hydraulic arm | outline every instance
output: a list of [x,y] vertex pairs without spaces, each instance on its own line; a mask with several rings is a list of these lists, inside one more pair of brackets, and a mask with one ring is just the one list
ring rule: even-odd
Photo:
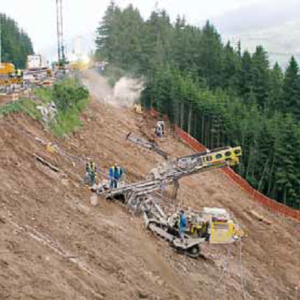
[[105,190],[101,189],[97,192],[107,198],[112,198],[118,196],[123,196],[124,201],[127,203],[133,198],[137,198],[143,196],[148,195],[158,190],[164,190],[169,185],[170,185],[184,177],[203,172],[228,166],[233,166],[239,163],[239,156],[241,156],[241,147],[230,148],[232,147],[227,147],[219,150],[215,150],[208,153],[203,152],[170,160],[158,166],[150,172],[147,179],[136,183],[130,184],[114,189]]

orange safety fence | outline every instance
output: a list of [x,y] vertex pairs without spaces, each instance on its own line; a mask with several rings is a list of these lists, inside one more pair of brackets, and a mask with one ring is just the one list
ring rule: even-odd
[[[233,171],[229,166],[220,170],[225,173],[233,182],[247,193],[256,201],[265,207],[284,216],[289,217],[300,222],[300,211],[294,209],[280,203],[262,194],[256,190],[244,179],[239,175]],[[175,126],[175,132],[178,137],[196,151],[201,152],[205,151],[207,148],[186,132],[177,126]],[[149,112],[148,110],[149,115],[156,118],[162,115],[153,108]]]
[[[300,211],[293,209],[274,200],[267,197],[256,190],[244,179],[236,173],[229,167],[227,167],[220,170],[223,172],[236,184],[242,189],[252,196],[253,199],[261,204],[271,210],[287,217],[293,218],[295,220],[300,221]],[[176,126],[175,131],[178,137],[191,147],[193,149],[200,152],[205,151],[206,147],[200,143],[183,130]]]

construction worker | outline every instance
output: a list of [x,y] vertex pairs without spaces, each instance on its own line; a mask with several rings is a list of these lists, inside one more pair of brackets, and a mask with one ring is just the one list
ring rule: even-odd
[[178,220],[178,225],[179,233],[181,241],[183,241],[184,237],[184,232],[185,234],[187,222],[186,221],[186,216],[183,210],[180,213],[179,222]]
[[155,128],[155,135],[158,137],[164,137],[165,129],[164,121],[158,121]]
[[86,169],[85,180],[85,184],[90,184],[90,161],[87,161],[86,164]]
[[203,223],[202,228],[202,237],[205,238],[206,241],[209,241],[210,236],[209,231],[209,221],[207,220]]
[[89,160],[86,164],[86,184],[90,184],[92,187],[95,183],[96,177],[96,175],[97,170],[95,162],[90,161],[90,158]]
[[160,123],[158,121],[155,128],[155,135],[158,137],[162,137],[162,128]]
[[91,164],[90,171],[91,185],[92,187],[95,183],[96,177],[96,171],[97,171],[95,163],[96,162],[92,162]]
[[197,238],[201,236],[202,231],[202,227],[200,223],[196,223],[192,222],[190,231],[192,235],[192,237]]
[[17,69],[16,74],[17,79],[18,78],[22,78],[23,76],[23,71],[19,69]]
[[110,168],[109,172],[110,180],[110,188],[117,188],[118,186],[118,182],[121,178],[123,174],[123,171],[121,167],[118,167],[117,163],[113,163],[115,164]]

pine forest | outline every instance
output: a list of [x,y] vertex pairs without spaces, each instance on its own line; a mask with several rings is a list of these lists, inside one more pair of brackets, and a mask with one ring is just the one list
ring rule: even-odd
[[295,208],[300,209],[300,80],[299,68],[296,59],[292,56],[288,66],[284,71],[278,64],[270,65],[268,54],[264,48],[258,45],[255,52],[242,51],[242,44],[232,45],[228,42],[224,43],[216,28],[209,21],[201,28],[189,25],[184,18],[178,17],[173,24],[165,10],[154,10],[148,20],[141,18],[140,12],[131,5],[123,10],[112,2],[97,30],[97,57],[132,74],[145,78],[146,86],[143,92],[141,101],[145,108],[153,107],[160,112],[167,115],[172,123],[178,125],[210,149],[226,146],[241,146],[243,151],[242,162],[235,170],[254,187],[266,195],[280,202]]

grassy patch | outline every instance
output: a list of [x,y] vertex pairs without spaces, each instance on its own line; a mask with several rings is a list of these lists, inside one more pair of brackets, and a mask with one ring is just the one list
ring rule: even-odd
[[[87,104],[89,100],[89,95],[88,91],[84,88],[78,80],[69,78],[67,78],[54,85],[52,90],[51,99],[56,105],[58,112],[56,119],[52,123],[51,121],[50,127],[54,134],[60,137],[71,134],[73,132],[78,130],[83,126],[82,122],[80,118],[81,113],[86,109]],[[45,99],[48,95],[44,95]]]
[[1,107],[0,108],[0,116],[5,116],[10,114],[19,112],[27,114],[29,116],[35,120],[40,120],[41,118],[41,113],[37,110],[36,105],[32,100],[28,99],[20,99],[20,100],[13,102],[12,102]]
[[43,103],[49,103],[53,101],[52,96],[52,90],[51,88],[39,87],[34,90],[34,95]]
[[79,80],[72,78],[66,78],[56,83],[52,88],[38,88],[34,90],[35,97],[39,100],[35,101],[31,99],[24,99],[16,101],[0,107],[0,116],[4,116],[13,113],[21,112],[26,114],[35,120],[42,120],[42,113],[36,108],[38,104],[42,106],[48,103],[54,102],[58,111],[55,119],[48,124],[53,133],[58,137],[62,137],[80,129],[83,125],[79,115],[85,110],[89,99],[89,93],[82,85]]
[[66,77],[58,82],[51,88],[39,88],[35,90],[35,95],[41,102],[46,103],[54,102],[58,111],[56,119],[50,122],[49,126],[51,130],[56,136],[61,137],[71,134],[81,128],[83,124],[80,118],[81,113],[86,109],[86,106],[89,100],[89,94],[87,90],[83,87],[79,79],[75,78]]
[[51,130],[56,136],[61,137],[72,134],[72,133],[77,131],[80,130],[83,125],[83,123],[80,119],[80,115],[85,109],[88,102],[88,98],[80,101],[77,106],[75,106],[69,109],[65,112],[60,111],[57,115],[56,119],[50,123],[50,126]]

